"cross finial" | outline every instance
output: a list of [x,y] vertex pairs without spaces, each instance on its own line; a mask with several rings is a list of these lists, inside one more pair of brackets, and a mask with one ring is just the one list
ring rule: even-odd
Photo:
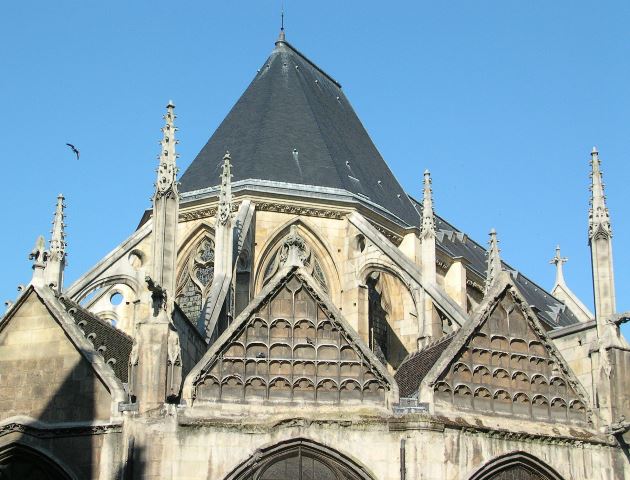
[[563,264],[568,261],[568,257],[562,257],[560,251],[560,247],[561,246],[557,245],[555,251],[555,256],[548,263],[556,265],[556,276],[555,285],[564,285],[565,283],[563,275]]

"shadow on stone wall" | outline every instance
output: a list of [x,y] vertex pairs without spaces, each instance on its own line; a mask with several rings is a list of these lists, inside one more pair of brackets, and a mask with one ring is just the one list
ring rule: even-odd
[[[33,416],[36,411],[40,412],[34,424],[20,427],[5,433],[6,437],[0,436],[0,480],[39,480],[43,479],[58,480],[99,478],[101,469],[113,469],[114,479],[129,480],[142,477],[145,466],[143,450],[135,448],[131,441],[126,453],[122,432],[113,432],[93,427],[93,422],[109,422],[111,399],[103,395],[104,387],[87,361],[82,359],[66,374],[54,392],[50,393],[50,382],[58,383],[52,378],[45,378],[41,371],[26,371],[21,402],[15,403],[12,414]],[[41,407],[43,395],[49,396],[47,402]],[[111,448],[103,448],[106,441],[110,444]],[[48,387],[42,382],[49,382]]]

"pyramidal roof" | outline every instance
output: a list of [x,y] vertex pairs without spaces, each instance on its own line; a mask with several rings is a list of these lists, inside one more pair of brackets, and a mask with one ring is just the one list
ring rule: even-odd
[[377,205],[409,225],[418,225],[418,214],[378,151],[337,82],[287,42],[282,34],[271,54],[246,90],[181,178],[181,192],[191,192],[215,186],[219,179],[219,167],[226,150],[230,151],[233,161],[233,182],[259,180],[337,189],[352,195],[360,202]]

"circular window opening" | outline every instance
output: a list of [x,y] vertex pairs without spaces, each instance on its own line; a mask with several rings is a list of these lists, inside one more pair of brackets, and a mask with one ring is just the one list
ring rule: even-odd
[[123,295],[119,292],[115,292],[117,293],[113,293],[110,298],[110,301],[112,305],[117,306],[121,304],[123,300]]

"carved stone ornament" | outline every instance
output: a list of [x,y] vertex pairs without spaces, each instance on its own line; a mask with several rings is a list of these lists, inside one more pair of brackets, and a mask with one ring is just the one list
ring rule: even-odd
[[174,195],[174,188],[176,177],[176,168],[174,165],[162,162],[158,168],[158,179],[156,187],[156,199],[158,199],[167,196],[169,197]]
[[45,239],[41,234],[37,239],[35,245],[33,249],[30,253],[28,258],[34,262],[34,264],[41,264],[45,263],[48,259],[48,252],[45,248]]
[[310,257],[311,253],[310,249],[302,237],[298,234],[295,226],[292,226],[289,234],[284,241],[280,253],[280,266],[284,265],[290,257],[291,251],[295,249],[295,255],[296,257],[302,265],[306,265],[306,263]]

